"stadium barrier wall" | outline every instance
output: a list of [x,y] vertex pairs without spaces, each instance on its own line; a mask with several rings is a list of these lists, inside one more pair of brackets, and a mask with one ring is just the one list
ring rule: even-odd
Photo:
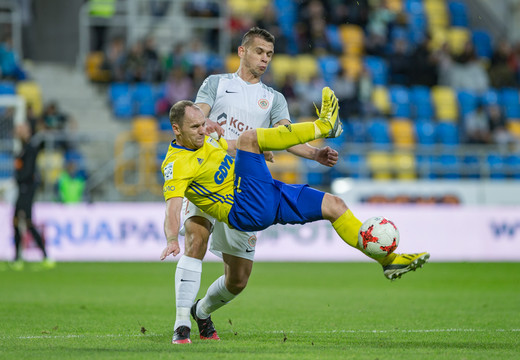
[[[68,205],[52,203],[36,203],[33,216],[37,225],[43,228],[50,256],[58,261],[159,261],[159,256],[165,244],[163,226],[165,206],[160,203],[103,203]],[[381,214],[393,220],[400,230],[401,240],[399,251],[405,252],[430,251],[432,261],[520,261],[520,206],[461,206],[439,205],[429,206],[399,205],[366,205],[356,204],[351,208],[361,220]],[[304,225],[276,225],[258,234],[255,257],[256,261],[367,261],[366,257],[343,243],[326,220]],[[0,217],[4,231],[0,235],[0,259],[10,260],[14,254],[12,221],[12,205],[4,203],[0,205]],[[42,256],[30,241],[25,242],[30,245],[24,250],[24,256],[30,260],[37,260]],[[216,256],[208,252],[205,260],[214,261],[219,260]]]

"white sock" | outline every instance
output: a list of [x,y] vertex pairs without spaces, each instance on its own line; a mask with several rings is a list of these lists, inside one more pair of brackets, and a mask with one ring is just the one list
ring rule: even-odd
[[174,328],[175,330],[180,326],[186,326],[191,328],[190,309],[194,302],[200,287],[202,267],[202,262],[201,260],[184,255],[178,260],[175,276],[176,317]]
[[204,298],[199,301],[196,311],[196,314],[199,319],[205,319],[209,317],[211,313],[223,306],[237,296],[233,294],[225,287],[225,275],[222,275],[210,285]]

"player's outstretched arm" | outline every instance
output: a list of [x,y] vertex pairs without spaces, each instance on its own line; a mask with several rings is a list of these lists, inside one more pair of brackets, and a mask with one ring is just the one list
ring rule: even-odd
[[166,209],[164,225],[164,230],[167,241],[167,245],[162,252],[160,259],[163,260],[170,255],[177,256],[180,252],[180,248],[178,240],[178,236],[180,225],[180,214],[182,207],[183,198],[179,197],[174,197],[166,200]]

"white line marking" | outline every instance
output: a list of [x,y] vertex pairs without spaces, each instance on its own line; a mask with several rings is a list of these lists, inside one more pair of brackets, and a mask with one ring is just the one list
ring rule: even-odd
[[[346,330],[314,331],[285,331],[281,330],[262,332],[265,334],[311,334],[360,333],[372,333],[376,334],[383,333],[433,333],[456,332],[480,332],[484,333],[501,332],[520,332],[520,329],[492,329],[488,330],[484,329],[470,329],[472,328],[462,329],[450,328],[448,329],[410,329],[378,330]],[[155,337],[170,336],[170,334],[162,334],[149,333],[145,334],[76,334],[56,335],[48,334],[29,336],[0,336],[0,340],[18,339],[16,340],[35,339],[58,339],[81,338],[107,338],[130,337]],[[258,334],[258,332],[241,332],[242,335],[254,334]]]

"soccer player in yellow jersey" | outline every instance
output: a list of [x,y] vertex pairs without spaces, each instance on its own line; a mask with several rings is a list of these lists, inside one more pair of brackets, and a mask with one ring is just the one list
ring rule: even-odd
[[[190,101],[177,102],[170,110],[170,119],[176,138],[171,144],[162,166],[166,207],[164,228],[167,244],[161,255],[161,261],[169,255],[176,256],[180,251],[178,236],[183,196],[187,198],[208,214],[236,229],[243,231],[259,231],[277,223],[301,224],[324,219],[329,220],[340,237],[348,244],[358,249],[358,234],[361,223],[339,197],[313,189],[306,185],[291,185],[273,179],[266,165],[262,151],[280,150],[319,138],[339,136],[343,130],[337,117],[338,109],[337,99],[331,89],[327,87],[323,89],[321,111],[316,121],[264,129],[248,130],[241,134],[236,143],[236,161],[227,155],[228,145],[224,139],[216,140],[206,135],[206,119],[202,111]],[[204,298],[196,302],[191,309],[191,315],[198,323],[201,336],[208,339],[218,338],[210,314],[233,299],[237,295],[230,292],[226,287],[226,278],[235,277],[242,281],[244,289],[251,272],[252,264],[244,263],[242,268],[236,266],[232,273],[229,266],[225,266],[225,276],[218,279],[210,286]],[[429,258],[429,254],[424,252],[416,254],[392,254],[377,260],[383,267],[384,275],[391,280],[398,278],[405,273],[422,266]]]

